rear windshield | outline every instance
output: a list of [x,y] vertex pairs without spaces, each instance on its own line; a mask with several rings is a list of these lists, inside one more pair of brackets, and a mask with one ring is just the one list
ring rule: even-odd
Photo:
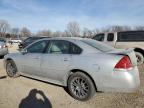
[[95,41],[97,40],[88,39],[85,39],[81,40],[81,41],[99,50],[103,52],[106,52],[111,51],[116,49],[112,47],[101,42]]
[[133,31],[129,32],[119,32],[118,35],[118,42],[138,42],[136,41],[140,42],[138,41],[144,41],[144,31]]

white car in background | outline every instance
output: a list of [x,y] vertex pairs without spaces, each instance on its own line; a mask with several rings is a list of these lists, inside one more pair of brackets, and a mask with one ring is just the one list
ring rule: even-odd
[[8,42],[13,43],[21,43],[23,41],[20,39],[12,39]]
[[135,54],[132,49],[124,50],[117,50],[112,47],[91,39],[77,38],[62,38],[46,38],[36,41],[29,45],[20,52],[6,55],[4,59],[5,66],[8,76],[12,77],[16,77],[22,75],[36,79],[60,85],[67,87],[72,97],[81,101],[85,101],[91,98],[97,91],[112,92],[132,92],[138,89],[140,84],[139,73],[137,66],[137,62]]
[[97,40],[112,46],[118,49],[122,48],[123,49],[133,48],[135,52],[137,59],[138,65],[140,65],[144,63],[144,31],[123,31],[119,32],[115,32],[111,33],[113,32],[107,33],[100,33],[94,36],[93,39]]

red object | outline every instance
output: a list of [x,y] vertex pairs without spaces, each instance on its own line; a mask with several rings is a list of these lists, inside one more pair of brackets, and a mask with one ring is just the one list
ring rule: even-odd
[[115,69],[128,69],[132,67],[132,64],[130,58],[127,56],[125,56],[116,64]]

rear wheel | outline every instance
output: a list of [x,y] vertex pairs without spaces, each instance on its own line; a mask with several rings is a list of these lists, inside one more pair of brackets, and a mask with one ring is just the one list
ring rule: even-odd
[[140,65],[144,62],[144,58],[142,54],[139,52],[135,52],[137,60],[138,65]]
[[70,93],[72,96],[73,97],[78,100],[83,101],[85,101],[91,98],[95,93],[96,92],[95,87],[91,79],[85,74],[81,72],[77,72],[73,74],[69,77],[68,82],[68,89]]
[[6,63],[6,71],[8,76],[11,77],[18,77],[19,75],[17,69],[17,68],[13,60],[8,60]]

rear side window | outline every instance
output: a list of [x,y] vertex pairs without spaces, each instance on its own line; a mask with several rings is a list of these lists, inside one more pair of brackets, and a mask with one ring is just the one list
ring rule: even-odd
[[81,48],[76,45],[72,43],[71,44],[70,53],[73,54],[81,54],[82,50]]
[[82,49],[73,43],[69,42],[70,41],[60,40],[51,40],[50,46],[47,48],[46,53],[55,54],[80,54],[82,51]]
[[52,40],[49,48],[46,52],[47,52],[51,54],[69,54],[70,48],[70,43],[66,41],[60,40]]
[[106,34],[97,34],[93,39],[97,40],[98,41],[104,41],[104,35]]
[[144,31],[132,31],[130,32],[119,32],[118,35],[118,42],[137,42],[144,41]]
[[113,41],[114,39],[114,34],[112,33],[108,33],[107,40],[108,41]]

